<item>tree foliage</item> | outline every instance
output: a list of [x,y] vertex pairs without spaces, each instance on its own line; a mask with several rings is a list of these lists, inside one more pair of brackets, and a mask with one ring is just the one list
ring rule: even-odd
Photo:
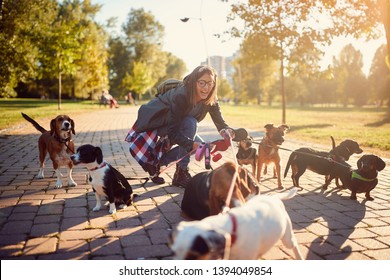
[[[285,110],[286,106],[284,86],[285,66],[291,60],[292,56],[296,56],[297,50],[302,55],[317,49],[316,42],[329,42],[331,37],[331,30],[328,28],[322,28],[322,25],[316,23],[319,19],[323,7],[314,5],[312,1],[288,0],[275,1],[269,0],[264,1],[256,0],[252,0],[245,2],[240,2],[232,5],[232,18],[238,17],[245,21],[245,29],[238,33],[240,35],[246,37],[251,36],[251,34],[259,34],[268,38],[273,46],[277,50],[276,55],[280,62],[280,72],[282,104],[282,122],[286,123],[286,115]],[[236,28],[232,34],[238,34]]]
[[367,85],[366,78],[362,70],[363,64],[363,58],[362,53],[354,48],[351,43],[343,48],[340,53],[339,59],[334,58],[333,67],[334,75],[337,82],[338,88],[337,92],[340,100],[345,107],[351,102],[358,106],[364,105],[365,101],[364,100],[365,92],[367,92]]
[[0,97],[16,96],[14,89],[19,82],[26,82],[30,77],[34,78],[38,76],[38,66],[37,62],[43,40],[47,34],[51,24],[56,15],[56,6],[54,2],[50,0],[21,0],[19,1],[7,1],[3,2],[0,29]]
[[235,59],[234,63],[239,70],[240,79],[239,98],[241,101],[248,100],[246,101],[255,100],[259,104],[263,99],[268,101],[270,104],[272,101],[272,96],[269,91],[274,82],[277,77],[274,73],[277,71],[278,65],[277,61],[275,59],[277,56],[272,45],[267,37],[260,34],[253,34],[245,38],[240,48],[240,55]]
[[58,90],[57,79],[62,75],[64,82],[64,87],[69,97],[87,97],[93,90],[107,85],[106,47],[105,49],[106,36],[105,31],[94,20],[94,16],[100,10],[100,5],[92,5],[90,0],[59,1],[49,0],[20,0],[18,1],[4,1],[2,14],[0,40],[0,57],[2,62],[0,66],[0,96],[16,96],[14,89],[18,86],[18,90],[27,89],[27,95],[34,91],[38,95],[55,97]]
[[378,48],[374,56],[370,71],[369,79],[371,87],[371,100],[377,104],[381,105],[390,98],[389,94],[390,90],[390,68],[387,66],[386,61],[387,50],[385,45]]
[[[128,15],[127,21],[122,28],[124,36],[110,39],[110,87],[114,94],[121,95],[125,94],[129,89],[133,89],[139,96],[151,89],[165,77],[175,77],[179,78],[186,70],[183,61],[162,50],[162,42],[164,35],[164,28],[155,18],[150,12],[147,12],[143,9],[131,9]],[[146,80],[142,81],[137,77],[137,72],[141,74]]]
[[[389,43],[390,21],[390,0],[363,0],[359,1],[351,0],[338,1],[330,0],[309,1],[289,0],[274,1],[270,0],[249,0],[247,1],[237,1],[232,4],[231,14],[228,19],[239,18],[244,21],[245,28],[240,29],[235,26],[230,31],[231,36],[240,36],[246,38],[253,34],[257,34],[268,37],[278,52],[278,58],[281,63],[280,78],[279,84],[281,89],[280,93],[283,105],[282,116],[282,121],[285,122],[285,99],[284,80],[287,73],[291,76],[300,77],[307,84],[313,84],[308,88],[310,97],[312,90],[316,88],[316,80],[320,79],[321,74],[318,68],[318,62],[321,57],[318,46],[329,44],[334,37],[342,35],[352,35],[357,38],[364,35],[368,39],[378,37],[381,33],[381,28],[384,24]],[[349,78],[348,88],[343,87],[343,91],[349,89],[351,95],[353,91],[357,94],[354,98],[356,104],[361,104],[363,100],[358,101],[358,88],[354,91],[352,87],[359,76],[350,77],[340,69],[340,76],[345,75],[345,84]],[[366,89],[363,84],[365,79],[359,79],[361,90]],[[322,85],[328,84],[329,88],[334,88],[329,80]],[[343,102],[347,102],[348,97],[344,95]],[[338,84],[339,91],[342,85]],[[241,69],[242,74],[246,71]],[[284,71],[286,66],[288,71]]]

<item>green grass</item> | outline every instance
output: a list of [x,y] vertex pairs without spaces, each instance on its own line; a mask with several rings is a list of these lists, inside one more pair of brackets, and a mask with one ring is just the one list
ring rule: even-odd
[[58,110],[58,105],[57,101],[53,100],[25,99],[0,99],[0,130],[13,126],[19,123],[24,121],[21,116],[21,112],[25,113],[31,117],[35,119],[59,114],[59,112],[63,114],[74,114],[84,112],[90,110],[95,110],[100,106],[96,103],[94,104],[90,101],[75,101],[63,100],[61,103],[61,111]]
[[[386,120],[387,108],[351,108],[331,107],[327,108],[317,107],[291,107],[286,110],[286,122],[290,127],[286,138],[302,140],[331,146],[330,136],[334,137],[337,144],[347,138],[357,141],[363,148],[366,153],[370,152],[390,158],[390,122]],[[243,105],[237,106],[225,104],[221,104],[223,115],[228,124],[234,127],[242,127],[259,131],[263,131],[266,124],[271,123],[275,125],[281,124],[282,114],[280,107],[270,107],[250,105]],[[34,118],[40,118],[59,114],[56,100],[19,99],[0,99],[0,130],[16,125],[24,121],[19,112],[23,112]],[[62,102],[61,113],[72,115],[90,110],[95,110],[100,106],[89,101],[66,101]]]
[[[307,108],[295,107],[286,109],[286,124],[290,126],[287,137],[331,146],[330,136],[334,137],[337,143],[348,138],[356,141],[365,148],[365,152],[370,152],[389,157],[390,155],[390,121],[385,122],[387,110],[386,108],[349,108],[333,107],[329,108],[315,107],[307,107]],[[231,126],[248,128],[256,130],[263,131],[266,124],[271,123],[275,125],[281,124],[282,116],[282,111],[280,107],[246,106],[237,106],[222,104],[222,109],[224,117]]]

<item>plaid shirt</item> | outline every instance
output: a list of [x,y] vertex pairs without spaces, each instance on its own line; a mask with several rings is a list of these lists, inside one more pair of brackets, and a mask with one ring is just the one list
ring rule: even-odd
[[125,141],[130,143],[129,151],[136,161],[142,166],[147,163],[153,165],[158,164],[165,150],[164,147],[165,147],[164,143],[166,138],[157,136],[157,130],[148,131],[140,133],[135,132],[135,126],[134,124],[128,133],[125,139]]

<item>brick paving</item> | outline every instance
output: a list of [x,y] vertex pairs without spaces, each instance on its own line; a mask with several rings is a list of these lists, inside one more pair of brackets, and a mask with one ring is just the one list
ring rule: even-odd
[[[99,212],[92,212],[95,200],[91,187],[86,184],[86,169],[80,167],[74,168],[73,177],[79,186],[70,188],[54,189],[56,178],[49,159],[46,163],[46,179],[35,179],[38,172],[38,156],[37,141],[40,134],[27,122],[18,127],[0,132],[0,259],[112,259],[172,259],[172,253],[167,244],[168,233],[183,219],[180,215],[180,205],[183,193],[183,189],[170,185],[175,167],[170,168],[163,175],[167,183],[163,185],[156,185],[148,182],[143,188],[140,181],[131,181],[134,191],[140,195],[136,200],[135,204],[112,215],[108,214],[108,206],[103,207]],[[304,188],[297,196],[284,203],[293,222],[294,230],[305,258],[312,260],[330,259],[335,260],[351,259],[360,260],[390,260],[390,161],[386,158],[387,167],[379,174],[379,183],[372,193],[375,201],[364,201],[364,194],[358,194],[358,201],[349,200],[349,190],[336,191],[334,182],[326,192],[320,189],[324,177],[308,171],[301,177],[301,184]],[[89,143],[102,148],[105,160],[115,166],[126,176],[146,176],[142,169],[130,155],[124,137],[136,118],[138,107],[123,106],[118,109],[101,109],[94,112],[79,114],[72,116],[76,124],[76,135],[74,139],[76,146]],[[262,258],[272,260],[293,259],[293,252],[279,243]],[[219,138],[210,121],[206,120],[200,124],[200,134],[207,140],[214,140]],[[264,195],[277,192],[276,180],[267,174],[261,184],[261,190]],[[289,138],[288,133],[283,148],[295,149],[304,145],[327,151],[329,148],[295,141]],[[204,163],[192,160],[190,170],[193,175],[204,170]],[[223,152],[223,159],[212,165],[215,167],[232,158],[232,151]],[[283,170],[290,151],[280,151],[282,159]],[[283,183],[285,187],[291,187],[290,173]],[[263,132],[249,132],[257,139],[262,138]],[[48,128],[50,118],[38,122]],[[357,156],[353,156],[349,162],[356,167]]]

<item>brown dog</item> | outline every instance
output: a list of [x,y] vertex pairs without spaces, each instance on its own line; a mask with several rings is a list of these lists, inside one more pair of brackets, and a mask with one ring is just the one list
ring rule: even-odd
[[[183,215],[188,218],[192,219],[199,220],[211,215],[215,215],[221,213],[224,207],[233,178],[236,171],[236,164],[232,162],[227,162],[212,171],[203,172],[199,173],[192,178],[188,186],[186,187],[181,205]],[[244,204],[247,199],[259,193],[259,189],[256,181],[247,170],[239,167],[237,179],[235,183],[230,204],[228,207],[235,207]]]
[[[259,145],[258,151],[257,172],[257,180],[260,184],[261,172],[263,165],[267,166],[268,164],[273,163],[274,165],[274,177],[276,177],[278,181],[278,188],[283,189],[281,181],[281,167],[280,162],[279,147],[284,141],[284,136],[285,132],[289,129],[289,126],[284,124],[276,127],[272,124],[268,124],[265,126],[266,130],[266,135],[262,140]],[[266,174],[266,168],[265,170],[264,174]]]
[[72,173],[73,163],[70,157],[74,152],[74,144],[71,138],[72,134],[75,134],[75,125],[73,120],[68,115],[59,115],[54,119],[51,120],[50,125],[50,131],[48,131],[27,115],[22,112],[22,116],[33,125],[36,129],[42,133],[38,140],[39,154],[40,168],[37,177],[38,179],[44,178],[44,163],[47,153],[52,161],[54,170],[55,170],[57,177],[57,181],[54,188],[60,188],[63,186],[61,178],[62,176],[59,167],[67,166],[69,168],[68,175],[68,186],[76,186],[76,184],[72,177]]
[[238,151],[236,155],[237,161],[239,165],[251,165],[252,167],[252,175],[255,176],[256,168],[257,156],[257,152],[255,148],[251,147],[252,146],[253,138],[249,135],[246,139],[242,140],[238,143]]

